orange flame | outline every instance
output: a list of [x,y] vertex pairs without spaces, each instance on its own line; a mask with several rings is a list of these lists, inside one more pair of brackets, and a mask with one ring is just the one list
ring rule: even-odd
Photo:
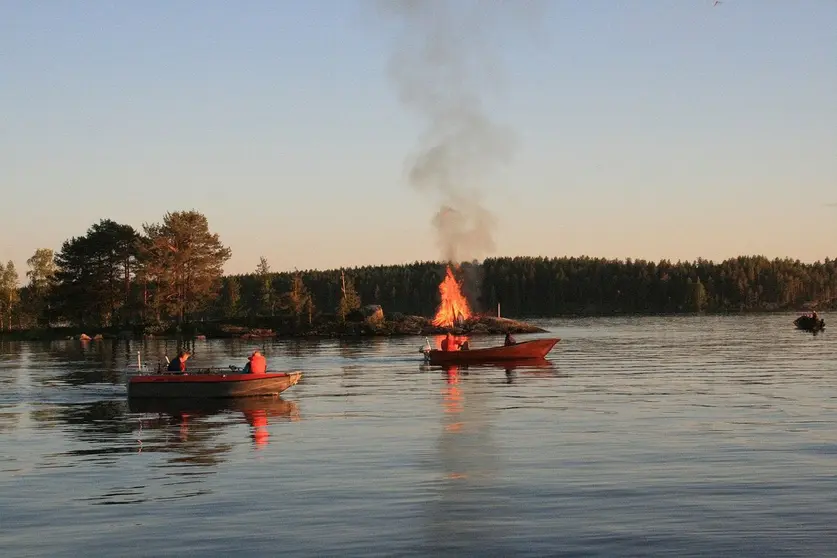
[[459,284],[453,275],[452,269],[448,266],[446,272],[446,276],[439,286],[439,290],[441,297],[441,302],[432,323],[438,327],[453,327],[456,322],[460,320],[465,320],[471,317],[471,312],[468,304],[466,298],[462,295]]

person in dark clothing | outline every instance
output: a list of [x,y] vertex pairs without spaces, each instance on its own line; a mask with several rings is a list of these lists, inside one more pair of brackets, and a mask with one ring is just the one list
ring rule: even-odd
[[512,337],[510,333],[507,333],[505,337],[504,345],[507,346],[515,345],[516,343],[515,339]]
[[459,350],[461,344],[452,336],[450,332],[447,332],[446,336],[441,342],[441,351],[455,351]]
[[184,373],[186,370],[186,361],[190,358],[191,354],[187,351],[181,350],[178,355],[175,359],[171,360],[168,366],[167,371],[172,372],[177,372]]

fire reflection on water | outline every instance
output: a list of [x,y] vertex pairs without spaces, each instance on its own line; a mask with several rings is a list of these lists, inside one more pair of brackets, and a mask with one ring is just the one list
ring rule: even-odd
[[445,384],[442,389],[443,417],[443,431],[440,441],[440,445],[446,478],[463,479],[476,475],[485,478],[491,477],[496,470],[494,453],[489,434],[489,425],[484,421],[486,409],[485,394],[478,390],[469,390],[467,395],[462,383],[462,372],[458,366],[451,366],[444,370]]
[[[446,371],[447,377],[446,387],[442,390],[444,410],[445,414],[450,415],[457,415],[463,411],[463,396],[458,384],[459,384],[458,367],[452,367]],[[444,430],[450,432],[457,432],[462,429],[463,423],[458,420],[454,422],[447,422],[444,426]]]
[[[499,548],[503,539],[509,535],[502,525],[503,518],[514,512],[502,496],[502,475],[503,465],[499,462],[497,449],[491,434],[490,390],[487,385],[457,365],[443,369],[444,384],[441,389],[441,427],[437,445],[437,464],[440,474],[437,497],[433,498],[427,513],[429,533],[428,540],[434,541],[432,547],[427,549],[430,553],[451,548],[467,547],[472,544],[474,548]],[[476,524],[492,525],[485,529],[473,529]]]

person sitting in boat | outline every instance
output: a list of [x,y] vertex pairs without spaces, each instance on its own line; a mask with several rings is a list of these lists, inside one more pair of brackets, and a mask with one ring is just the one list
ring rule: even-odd
[[466,351],[470,349],[469,342],[470,341],[466,338],[464,341],[459,344],[459,350]]
[[818,322],[818,315],[816,311],[812,311],[811,315],[811,319],[812,319],[816,322]]
[[186,369],[186,361],[191,357],[191,353],[185,350],[181,350],[178,354],[179,355],[168,363],[167,371],[172,372],[176,372],[185,373]]
[[459,350],[460,345],[453,337],[449,331],[441,342],[441,351],[455,351]]
[[516,340],[513,338],[509,332],[507,332],[505,337],[504,344],[506,346],[511,346],[516,344]]
[[243,369],[243,373],[256,374],[264,374],[266,371],[266,359],[262,354],[260,350],[256,349],[248,358],[248,362]]

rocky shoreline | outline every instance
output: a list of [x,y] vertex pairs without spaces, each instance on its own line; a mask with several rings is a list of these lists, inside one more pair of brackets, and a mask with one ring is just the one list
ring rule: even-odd
[[208,322],[192,324],[186,327],[157,328],[137,331],[114,328],[106,328],[92,332],[85,332],[78,329],[58,328],[4,332],[0,336],[4,340],[26,340],[30,341],[70,339],[93,342],[106,339],[163,338],[188,338],[201,339],[224,338],[257,339],[280,338],[326,338],[392,336],[422,336],[443,335],[449,331],[456,335],[467,336],[542,333],[547,330],[522,321],[490,316],[475,316],[452,328],[436,327],[428,317],[395,315],[385,319],[374,316],[355,321],[320,320],[310,325],[306,323],[298,325],[291,320],[267,319],[252,325],[241,325],[222,322],[214,323]]
[[242,327],[222,326],[221,331],[206,333],[206,337],[234,337],[251,338],[274,337],[341,337],[364,336],[419,336],[442,335],[449,331],[454,334],[463,336],[482,335],[542,333],[547,331],[542,328],[525,322],[505,318],[489,317],[476,317],[465,321],[457,327],[449,328],[434,326],[431,319],[419,316],[404,316],[396,319],[374,320],[340,323],[334,322],[317,324],[307,327],[303,326],[291,331],[268,329],[255,330]]

